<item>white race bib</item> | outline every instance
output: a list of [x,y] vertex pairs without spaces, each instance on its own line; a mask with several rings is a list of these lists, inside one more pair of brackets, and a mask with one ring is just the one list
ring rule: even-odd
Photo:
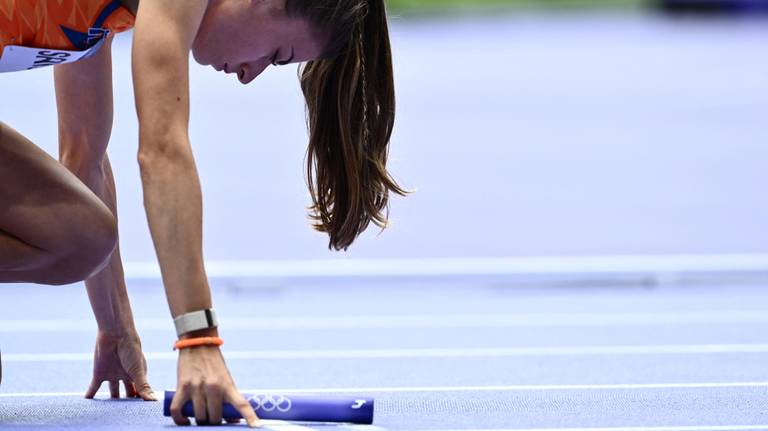
[[77,51],[72,51],[11,45],[5,46],[0,62],[0,73],[35,69],[42,67],[74,62],[94,55],[103,44],[106,38],[102,38],[93,46],[85,50]]

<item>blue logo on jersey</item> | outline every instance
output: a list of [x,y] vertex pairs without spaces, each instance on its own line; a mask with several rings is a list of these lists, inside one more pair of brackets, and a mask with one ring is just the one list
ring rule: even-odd
[[79,50],[84,50],[92,46],[104,38],[109,34],[109,30],[102,28],[103,24],[110,15],[121,6],[120,0],[113,0],[102,10],[91,27],[89,28],[88,33],[80,32],[66,27],[60,24],[60,27],[66,36],[75,48]]
[[88,33],[84,33],[62,26],[60,27],[74,47],[78,50],[84,50],[89,48],[108,36],[110,32],[108,29],[96,28],[89,28]]

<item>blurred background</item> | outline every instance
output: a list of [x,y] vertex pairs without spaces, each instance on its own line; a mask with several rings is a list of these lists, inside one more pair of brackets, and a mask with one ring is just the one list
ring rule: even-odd
[[[370,259],[381,264],[399,258],[390,271],[424,268],[422,259],[445,259],[431,271],[438,273],[485,261],[486,272],[505,271],[511,263],[534,257],[567,263],[571,258],[631,256],[654,256],[655,262],[674,262],[676,256],[711,256],[714,268],[768,269],[768,199],[764,196],[768,177],[768,51],[767,1],[522,0],[394,0],[388,1],[398,100],[397,120],[391,145],[389,169],[400,184],[417,192],[406,198],[391,198],[391,227],[380,234],[373,226],[345,254],[327,250],[327,237],[310,229],[306,208],[310,202],[303,175],[306,137],[303,102],[294,66],[271,68],[249,86],[242,86],[235,78],[192,63],[192,138],[204,192],[204,248],[213,274],[260,274],[278,261],[320,273],[327,260]],[[130,33],[118,35],[114,49],[115,121],[110,151],[118,188],[122,253],[129,278],[156,276],[155,257],[144,213],[136,155],[137,131],[130,72]],[[0,76],[0,118],[55,155],[56,119],[51,68]]]

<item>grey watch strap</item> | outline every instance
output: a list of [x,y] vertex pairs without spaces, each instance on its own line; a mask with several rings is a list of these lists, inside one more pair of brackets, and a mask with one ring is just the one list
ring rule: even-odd
[[176,328],[177,336],[181,337],[183,335],[190,332],[203,329],[213,328],[218,326],[217,318],[214,309],[204,309],[206,310],[195,311],[178,316],[173,320]]

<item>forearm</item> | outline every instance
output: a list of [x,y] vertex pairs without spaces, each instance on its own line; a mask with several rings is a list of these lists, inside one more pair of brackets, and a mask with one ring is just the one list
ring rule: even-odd
[[[136,332],[130,303],[127,292],[119,249],[118,245],[112,254],[106,267],[86,280],[85,284],[90,303],[100,331],[115,335],[123,335],[128,332]],[[110,163],[105,155],[101,163],[84,163],[80,160],[76,162],[71,158],[65,158],[62,162],[66,166],[103,201],[117,218],[117,211],[115,185]]]
[[[144,152],[139,156],[144,194],[144,204],[154,245],[160,266],[169,306],[173,316],[211,307],[211,295],[204,268],[202,253],[202,194],[193,156],[186,142],[184,145],[174,146],[179,151],[163,152]],[[156,148],[152,144],[144,147]]]
[[209,2],[205,0],[178,2],[151,0],[141,2],[135,23],[132,50],[132,70],[136,109],[139,122],[139,161],[144,193],[144,204],[152,237],[159,263],[169,305],[173,316],[211,307],[211,297],[202,259],[202,201],[200,185],[188,137],[189,121],[189,53]]
[[126,288],[119,250],[116,249],[111,257],[108,265],[101,271],[85,281],[87,293],[100,331],[116,335],[136,332],[131,307]]

